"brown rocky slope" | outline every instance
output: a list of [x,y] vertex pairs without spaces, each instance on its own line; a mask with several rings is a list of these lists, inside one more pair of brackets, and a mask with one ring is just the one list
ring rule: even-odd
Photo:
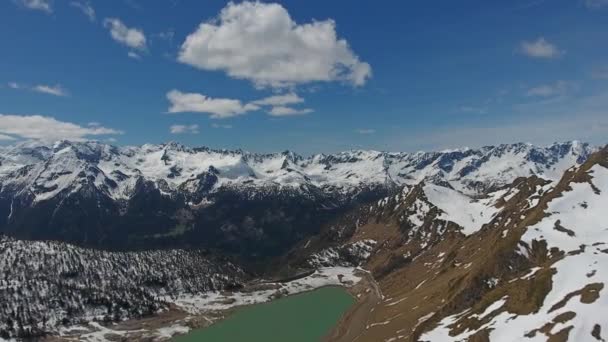
[[550,182],[537,177],[519,178],[508,186],[478,198],[467,197],[450,188],[421,183],[371,205],[361,207],[325,228],[319,236],[304,242],[290,254],[294,263],[311,265],[358,264],[370,272],[377,285],[380,298],[374,301],[367,300],[374,287],[359,292],[360,303],[347,314],[328,338],[334,341],[517,341],[523,340],[572,341],[603,340],[608,324],[608,301],[604,288],[608,273],[604,265],[608,265],[608,227],[605,222],[608,205],[608,146],[593,155],[583,165],[569,169],[558,182]]

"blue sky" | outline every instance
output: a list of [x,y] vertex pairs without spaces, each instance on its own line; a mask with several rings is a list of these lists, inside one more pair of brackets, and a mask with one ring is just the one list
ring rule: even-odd
[[608,141],[608,0],[446,1],[319,1],[243,2],[170,0],[160,1],[126,0],[10,0],[0,3],[0,39],[2,46],[0,65],[0,141],[6,145],[25,139],[97,139],[119,144],[158,143],[173,140],[187,144],[268,152],[288,149],[303,153],[330,152],[355,148],[413,151],[525,141],[540,144],[576,139],[602,144]]

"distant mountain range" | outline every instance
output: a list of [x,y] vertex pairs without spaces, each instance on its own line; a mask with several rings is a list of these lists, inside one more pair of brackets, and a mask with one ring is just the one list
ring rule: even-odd
[[314,232],[324,223],[359,203],[380,198],[402,186],[426,182],[445,186],[469,195],[481,194],[508,184],[517,178],[535,175],[549,179],[558,179],[567,167],[581,163],[597,148],[575,141],[539,147],[524,143],[437,152],[393,153],[361,150],[304,157],[291,152],[264,154],[188,147],[174,143],[133,147],[118,147],[97,142],[77,142],[61,141],[51,145],[28,143],[2,148],[0,152],[0,218],[0,232],[19,238],[60,240],[88,246],[116,249],[132,249],[164,246],[217,248],[232,252],[254,254],[280,254],[293,243]]
[[[437,152],[394,153],[365,150],[357,150],[326,155],[322,154],[304,157],[289,151],[270,154],[260,154],[241,151],[215,150],[203,147],[191,148],[175,143],[134,147],[118,147],[96,142],[77,142],[61,141],[51,145],[27,143],[0,149],[0,174],[3,186],[32,197],[32,202],[41,202],[68,193],[73,193],[90,186],[114,201],[129,200],[135,195],[138,182],[151,182],[166,196],[179,191],[194,197],[221,191],[226,188],[271,189],[291,189],[353,195],[365,188],[397,186],[431,180],[445,183],[462,192],[471,193],[503,185],[518,177],[534,175],[556,178],[569,166],[582,163],[595,148],[576,141],[540,147],[522,143],[483,147],[478,149],[467,148]],[[201,202],[190,202],[190,206]]]

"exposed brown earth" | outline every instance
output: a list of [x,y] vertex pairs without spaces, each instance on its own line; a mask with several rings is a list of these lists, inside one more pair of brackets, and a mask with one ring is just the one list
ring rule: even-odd
[[[359,228],[354,238],[370,238],[378,241],[378,248],[366,266],[377,278],[385,298],[382,303],[370,311],[368,322],[358,340],[363,341],[373,341],[395,339],[415,341],[421,332],[434,320],[434,316],[440,317],[448,312],[473,305],[481,299],[481,294],[489,289],[486,282],[496,273],[516,273],[508,270],[508,266],[516,266],[520,263],[524,266],[529,266],[517,256],[503,257],[517,245],[521,232],[513,231],[508,232],[514,237],[499,238],[500,229],[483,230],[477,235],[466,238],[461,234],[448,228],[443,236],[431,247],[420,251],[420,242],[415,239],[405,241],[397,224],[393,223],[384,225],[372,224]],[[527,302],[537,287],[530,285],[522,293],[522,301]],[[426,228],[432,229],[440,223],[431,216],[425,223]],[[403,257],[409,252],[418,254],[413,258]],[[400,258],[405,260],[402,265],[393,260]],[[503,206],[512,205],[510,201],[502,203]],[[493,295],[500,299],[500,292]]]
[[[465,310],[469,310],[451,330],[455,334],[471,329],[477,329],[501,311],[524,315],[538,311],[552,287],[553,270],[550,266],[565,256],[563,252],[556,249],[548,250],[545,241],[533,241],[531,246],[520,241],[527,228],[547,217],[546,210],[549,202],[571,189],[570,184],[586,182],[598,193],[587,172],[595,165],[608,166],[608,148],[604,148],[578,168],[567,171],[559,182],[546,193],[537,193],[538,187],[548,183],[536,177],[518,179],[510,186],[520,191],[508,200],[501,198],[496,205],[503,211],[478,232],[466,237],[448,225],[440,238],[422,241],[416,237],[406,236],[410,228],[397,220],[400,213],[388,213],[386,209],[374,208],[366,212],[366,222],[351,230],[347,241],[372,239],[378,242],[372,256],[363,267],[372,272],[385,296],[380,304],[371,307],[360,305],[351,308],[329,338],[333,341],[346,341],[347,332],[358,330],[357,341],[417,341],[422,333],[432,328],[443,318]],[[534,331],[544,334],[549,341],[566,341],[573,326],[567,326],[555,333],[549,333],[555,325],[572,319],[576,313],[561,314]],[[566,296],[554,309],[564,306],[574,296],[579,296],[582,303],[592,303],[598,298],[605,284],[590,283],[582,289]],[[441,222],[432,211],[425,217],[423,228],[430,237]],[[488,306],[502,298],[506,298],[505,306],[481,319],[471,317],[484,311]],[[406,208],[417,198],[424,200],[422,192],[415,187],[402,202]],[[488,330],[481,330],[469,337],[468,341],[489,341]],[[554,228],[571,237],[577,233],[557,221]],[[601,340],[601,328],[598,324],[591,333],[596,339]],[[529,255],[525,258],[515,251],[525,247]],[[537,272],[525,278],[521,278],[534,266]],[[366,317],[364,329],[348,327],[361,325],[362,317]],[[384,208],[393,208],[397,205],[389,199]],[[538,201],[535,206],[528,206],[530,200]],[[369,314],[364,316],[361,311],[369,308]],[[579,253],[584,251],[585,246],[581,246]],[[593,271],[586,276],[594,276]]]
[[550,312],[554,311],[565,306],[569,300],[576,296],[580,296],[581,303],[592,303],[599,298],[599,292],[603,289],[604,285],[603,283],[595,283],[591,284],[587,284],[584,288],[568,294],[560,301],[553,306],[549,311]]
[[357,301],[340,320],[330,334],[326,339],[328,341],[340,341],[342,342],[357,341],[362,334],[365,327],[369,324],[369,320],[372,312],[381,302],[382,296],[378,285],[369,273],[361,273],[362,280],[356,285],[349,289],[349,291]]

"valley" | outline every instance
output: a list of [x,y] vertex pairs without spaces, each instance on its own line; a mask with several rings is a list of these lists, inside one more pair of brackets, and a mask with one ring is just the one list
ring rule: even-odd
[[608,0],[413,1],[161,0],[0,0],[0,176],[0,342],[608,342]]
[[[602,338],[607,322],[593,314],[605,308],[603,263],[608,241],[602,208],[607,207],[608,150],[573,141],[544,147],[521,144],[441,152],[406,154],[360,151],[306,158],[289,153],[262,155],[180,147],[173,144],[121,149],[97,143],[63,143],[50,146],[12,147],[1,155],[0,211],[7,211],[0,248],[1,339],[40,338],[50,341],[185,340],[206,336],[227,336],[236,331],[249,331],[265,324],[263,317],[284,314],[285,327],[292,326],[300,313],[321,319],[305,332],[329,341],[473,341],[545,338],[551,340]],[[98,225],[74,231],[79,217]],[[133,228],[129,222],[149,215],[155,219]],[[48,216],[44,224],[26,221],[39,214]],[[176,169],[188,170],[190,176],[175,180]],[[135,168],[155,163],[155,174]],[[204,183],[210,169],[215,176],[213,183]],[[336,300],[326,311],[318,305]],[[327,319],[313,313],[323,311]]]

